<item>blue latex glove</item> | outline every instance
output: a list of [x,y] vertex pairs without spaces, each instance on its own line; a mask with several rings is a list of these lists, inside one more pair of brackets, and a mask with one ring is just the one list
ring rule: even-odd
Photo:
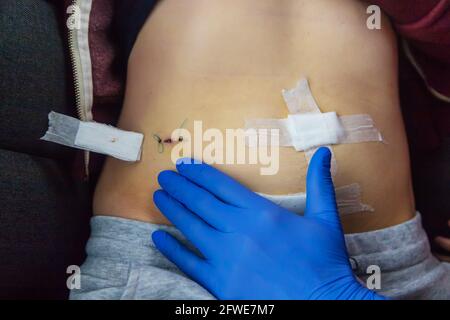
[[310,162],[307,178],[307,199],[305,216],[299,216],[276,205],[246,188],[228,176],[205,164],[186,164],[186,159],[177,165],[178,173],[171,171],[162,171],[158,179],[163,190],[155,191],[154,202],[161,211],[201,252],[202,257],[189,250],[166,232],[158,231],[151,234],[156,247],[185,273],[220,299],[376,299],[381,297],[361,285],[354,276],[349,261],[335,198],[334,188],[330,172],[330,150],[321,147]]

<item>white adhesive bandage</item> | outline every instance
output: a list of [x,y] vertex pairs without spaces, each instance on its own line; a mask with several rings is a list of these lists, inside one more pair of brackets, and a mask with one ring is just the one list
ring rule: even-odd
[[307,150],[314,147],[331,144],[337,144],[341,142],[345,134],[344,129],[336,113],[334,111],[329,113],[320,113],[298,114],[289,115],[287,119],[288,121],[289,131],[291,134],[292,143],[296,151]]
[[[382,142],[383,138],[380,132],[376,127],[370,115],[364,114],[337,117],[335,113],[328,113],[322,114],[313,96],[306,78],[302,78],[294,89],[282,90],[282,95],[290,113],[286,119],[251,119],[246,121],[245,126],[248,136],[247,143],[250,147],[258,145],[267,145],[271,141],[279,141],[279,146],[290,146],[294,147],[296,151],[305,151],[305,155],[308,163],[318,147],[323,146],[328,147],[332,153],[331,168],[331,172],[333,176],[337,173],[337,163],[331,145],[338,144],[345,144],[367,142]],[[276,139],[268,139],[268,137],[261,134],[261,129],[276,129],[277,135]],[[255,129],[259,129],[259,136],[253,137],[255,133]]]
[[[290,113],[293,114],[322,113],[313,96],[309,86],[308,80],[304,77],[303,79],[302,77],[295,88],[282,90],[282,95]],[[335,176],[337,172],[337,162],[335,157],[331,146],[327,145],[332,154],[331,165],[331,172],[332,176]],[[309,164],[309,162],[316,151],[317,151],[318,147],[316,147],[305,151],[305,156]]]
[[142,150],[143,134],[139,133],[121,130],[112,126],[95,122],[86,122],[61,114],[54,112],[49,112],[49,127],[47,133],[40,139],[71,147],[103,154],[125,161],[135,162],[140,160]]
[[[335,113],[332,112],[328,113],[319,113],[299,114],[289,115],[287,119],[255,119],[246,121],[245,127],[247,130],[247,135],[255,134],[255,130],[248,129],[278,129],[279,141],[279,146],[293,146],[296,151],[304,151],[316,146],[331,144],[337,144],[344,137],[344,129]],[[249,139],[249,141],[255,141],[256,139]],[[268,139],[267,144],[273,139]],[[259,146],[263,143],[259,142]]]
[[[277,129],[279,136],[279,146],[293,146],[296,151],[305,151],[315,147],[337,144],[345,144],[375,141],[384,141],[381,135],[374,125],[373,121],[369,115],[354,115],[338,117],[334,111],[327,113],[309,113],[288,115],[287,119],[256,119],[246,120],[245,127],[248,136],[256,134],[257,131],[251,129]],[[248,139],[249,147],[252,140],[255,144],[257,139]],[[267,144],[272,140],[273,139],[267,139]],[[265,139],[265,137],[257,137],[261,139]],[[263,144],[260,140],[259,145]]]
[[[361,189],[359,185],[355,183],[352,184],[336,188],[336,199],[340,216],[358,212],[374,212],[373,208],[361,202]],[[306,193],[300,193],[284,195],[271,195],[259,193],[262,196],[280,206],[292,212],[299,214],[304,214],[306,206]]]
[[[252,128],[261,130],[265,128],[277,129],[279,146],[292,146],[298,151],[304,150],[308,163],[320,145],[325,146],[332,152],[331,169],[331,175],[335,175],[337,171],[337,163],[331,145],[375,141],[379,142],[383,141],[382,136],[369,115],[363,114],[337,117],[336,113],[328,113],[322,114],[313,96],[306,78],[302,78],[295,88],[281,91],[290,114],[287,119],[255,119],[246,121],[245,127],[248,132],[256,134]],[[359,184],[355,183],[350,185],[341,187],[336,189],[336,197],[340,214],[342,215],[359,212],[368,212],[375,211],[369,205],[361,203],[361,190]],[[262,195],[279,205],[291,211],[302,214],[306,205],[306,193],[277,196],[273,195]],[[266,145],[273,140],[263,136],[258,136],[247,140],[249,145],[251,140],[253,144]]]

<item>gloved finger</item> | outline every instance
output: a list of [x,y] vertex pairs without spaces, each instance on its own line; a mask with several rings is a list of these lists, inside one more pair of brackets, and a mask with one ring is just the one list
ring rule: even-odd
[[171,235],[163,231],[159,230],[152,233],[152,239],[155,245],[160,252],[173,263],[178,266],[178,268],[195,281],[201,284],[207,283],[206,278],[212,273],[208,270],[208,265],[206,262],[184,246],[176,239]]
[[197,163],[194,159],[184,158],[177,161],[177,171],[182,175],[213,194],[220,199],[228,204],[243,208],[251,208],[257,205],[257,204],[264,199],[227,175],[212,167],[204,163]]
[[183,204],[191,211],[196,214],[209,224],[215,228],[224,231],[228,231],[237,211],[235,207],[229,206],[218,199],[213,195],[177,173],[172,171],[162,171],[158,176],[158,181],[161,187],[171,196]]
[[165,216],[190,240],[195,247],[199,249],[204,256],[207,257],[214,252],[212,246],[214,242],[214,236],[215,230],[201,219],[187,209],[176,200],[171,197],[164,190],[157,190],[153,196],[154,203]]
[[309,216],[323,219],[335,223],[340,221],[336,201],[335,192],[330,170],[331,154],[330,149],[323,147],[317,150],[312,159],[309,165],[306,184],[306,191],[307,195],[306,202],[305,216]]

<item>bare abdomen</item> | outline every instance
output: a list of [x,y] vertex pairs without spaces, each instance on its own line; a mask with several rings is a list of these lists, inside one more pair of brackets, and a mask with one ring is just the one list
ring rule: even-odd
[[[95,214],[110,215],[158,223],[166,223],[152,202],[152,193],[158,188],[157,175],[161,170],[175,168],[170,159],[170,143],[161,154],[153,134],[168,139],[172,131],[187,119],[185,128],[192,130],[194,120],[201,120],[204,128],[242,128],[247,118],[282,118],[287,116],[287,109],[282,99],[281,89],[293,87],[302,74],[309,77],[314,96],[323,112],[334,111],[341,115],[364,113],[370,114],[382,132],[388,144],[372,143],[334,146],[339,171],[335,181],[337,186],[358,182],[363,190],[363,201],[375,208],[375,212],[356,214],[343,220],[347,231],[365,231],[399,223],[412,217],[414,209],[410,185],[409,162],[405,137],[397,96],[397,73],[395,40],[386,20],[382,31],[369,31],[365,25],[365,7],[358,2],[325,0],[309,1],[296,0],[284,1],[275,0],[217,1],[196,0],[190,1],[164,0],[157,8],[141,32],[129,62],[126,98],[119,125],[124,129],[144,132],[145,138],[142,161],[132,165],[108,158],[96,191],[94,207]],[[274,176],[260,176],[260,165],[216,165],[255,191],[272,194],[284,194],[305,191],[306,162],[303,154],[290,148],[281,148],[280,153],[280,171]]]

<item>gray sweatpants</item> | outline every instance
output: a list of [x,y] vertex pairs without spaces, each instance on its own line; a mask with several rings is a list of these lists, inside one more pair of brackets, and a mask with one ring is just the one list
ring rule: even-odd
[[[81,289],[71,291],[71,299],[215,299],[210,293],[185,275],[159,253],[152,242],[151,233],[158,229],[164,229],[182,241],[186,241],[179,231],[173,228],[113,217],[98,216],[91,219],[91,237],[87,245],[87,258],[81,269]],[[418,213],[415,218],[402,224],[377,231],[346,235],[346,243],[355,273],[364,283],[368,276],[367,271],[368,266],[375,265],[381,269],[381,288],[378,292],[391,298],[408,299],[450,299],[450,264],[438,261],[431,253],[426,235],[422,227],[420,215]]]

